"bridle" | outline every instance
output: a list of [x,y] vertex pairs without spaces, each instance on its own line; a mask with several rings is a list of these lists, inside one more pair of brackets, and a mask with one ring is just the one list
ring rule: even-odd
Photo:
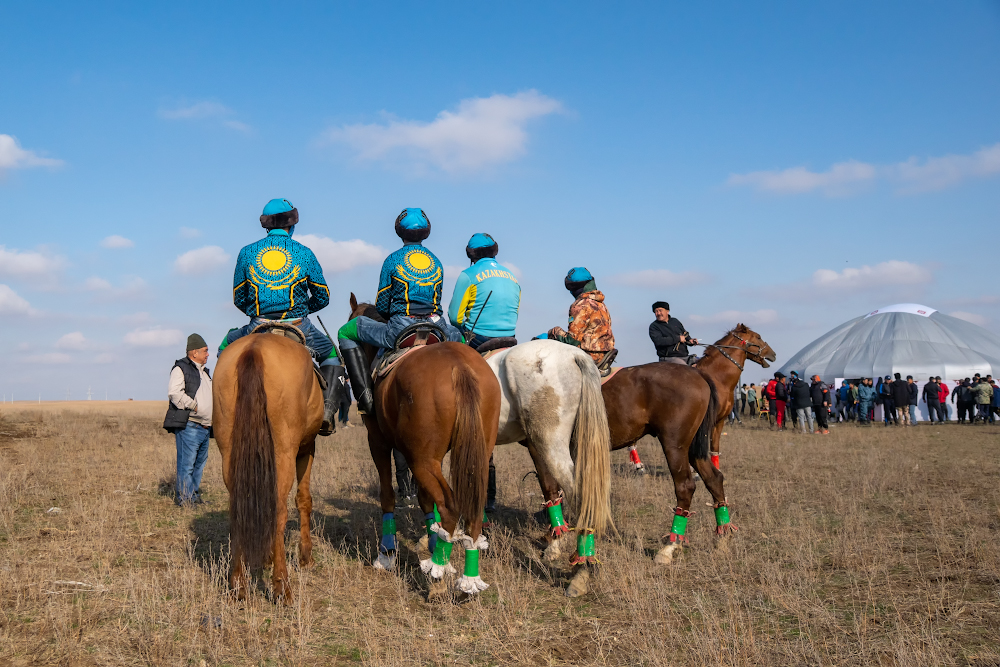
[[[732,349],[744,351],[749,358],[757,363],[761,363],[763,359],[763,346],[757,343],[751,343],[734,332],[729,333],[743,344],[741,346],[712,344],[698,344],[707,348],[711,347],[717,349],[719,353],[735,365],[742,373],[745,367],[738,362],[723,349]],[[750,350],[755,347],[756,352]]]

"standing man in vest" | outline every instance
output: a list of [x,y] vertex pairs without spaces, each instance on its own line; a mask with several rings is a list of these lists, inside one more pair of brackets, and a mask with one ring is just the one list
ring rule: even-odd
[[180,506],[201,503],[200,484],[208,453],[212,422],[212,381],[206,363],[208,359],[208,347],[203,337],[196,333],[188,336],[185,357],[176,361],[169,376],[168,392],[169,404],[163,427],[169,432],[174,433],[177,453],[176,466],[176,490],[175,503]]
[[657,301],[652,305],[655,321],[649,325],[649,335],[655,347],[658,358],[663,362],[686,365],[689,352],[687,345],[699,343],[697,339],[690,338],[682,323],[675,318],[671,318],[669,302]]
[[489,234],[477,233],[470,240],[465,251],[472,265],[459,274],[447,314],[452,325],[461,330],[467,343],[476,348],[494,338],[514,337],[519,311],[521,288],[512,272],[497,262],[498,244]]

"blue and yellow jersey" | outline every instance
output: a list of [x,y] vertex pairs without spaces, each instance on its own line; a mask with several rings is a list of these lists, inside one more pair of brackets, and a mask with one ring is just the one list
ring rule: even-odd
[[442,314],[441,299],[443,274],[442,265],[435,255],[419,243],[408,243],[398,250],[389,255],[383,263],[375,306],[380,315],[387,318],[397,314],[403,316]]
[[491,258],[482,258],[459,275],[448,313],[451,323],[458,328],[468,330],[475,324],[475,333],[487,337],[514,337],[520,302],[520,286],[512,272]]
[[274,229],[263,239],[241,249],[237,262],[234,278],[234,305],[251,318],[257,316],[272,319],[300,318],[328,306],[331,297],[320,266],[313,252],[307,247],[293,240],[285,229]]

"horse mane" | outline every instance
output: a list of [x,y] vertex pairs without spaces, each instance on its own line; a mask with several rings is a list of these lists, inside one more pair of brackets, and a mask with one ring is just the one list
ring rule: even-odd
[[381,323],[386,323],[387,320],[377,311],[374,305],[366,302],[357,303],[360,311],[360,316],[367,317]]

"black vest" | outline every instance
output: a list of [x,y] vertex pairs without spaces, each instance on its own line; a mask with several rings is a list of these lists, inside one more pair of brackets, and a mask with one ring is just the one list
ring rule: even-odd
[[[193,400],[201,384],[200,374],[196,364],[186,357],[176,361],[172,368],[179,367],[182,371],[185,382],[184,392]],[[189,419],[190,409],[179,409],[172,402],[168,402],[168,409],[164,421],[163,428],[172,434],[185,428]],[[210,377],[209,369],[205,367],[206,374]]]

